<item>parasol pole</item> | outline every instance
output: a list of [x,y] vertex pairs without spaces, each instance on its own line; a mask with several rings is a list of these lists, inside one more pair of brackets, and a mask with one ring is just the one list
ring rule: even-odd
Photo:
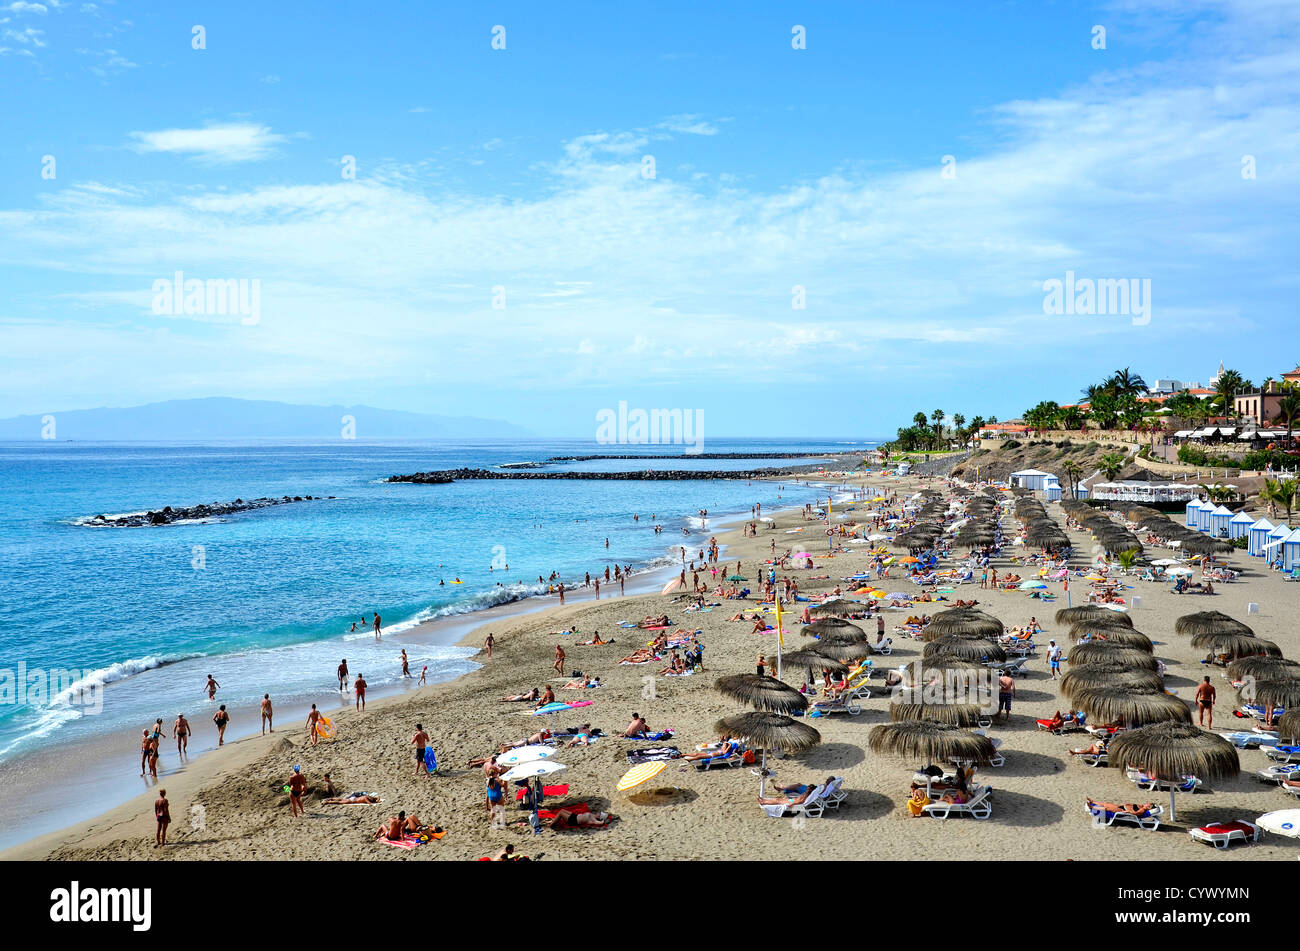
[[1175,804],[1175,800],[1176,790],[1175,786],[1172,782],[1170,785],[1170,821],[1176,821]]
[[763,798],[765,791],[766,767],[766,756],[767,750],[764,748],[761,755],[760,776],[760,790],[759,797]]
[[783,636],[781,610],[781,599],[774,589],[774,597],[776,608],[776,625],[778,640],[778,649],[777,678],[782,680],[782,658]]

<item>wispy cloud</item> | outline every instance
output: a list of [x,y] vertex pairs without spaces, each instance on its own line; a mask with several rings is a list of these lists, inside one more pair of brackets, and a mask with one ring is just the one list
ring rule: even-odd
[[229,163],[261,160],[275,154],[279,144],[285,141],[285,136],[273,133],[269,127],[250,123],[227,123],[187,129],[177,128],[146,132],[132,132],[133,148],[141,152],[156,152],[185,155],[210,163]]

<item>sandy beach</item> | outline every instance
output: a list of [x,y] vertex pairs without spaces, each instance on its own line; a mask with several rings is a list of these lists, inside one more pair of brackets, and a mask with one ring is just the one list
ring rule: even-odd
[[[507,828],[492,828],[484,805],[483,772],[465,763],[546,725],[503,697],[550,683],[560,700],[592,699],[593,705],[556,718],[557,728],[589,721],[610,734],[624,729],[634,710],[646,716],[651,730],[674,729],[672,744],[685,751],[716,738],[715,720],[744,709],[712,687],[722,674],[752,672],[758,654],[775,655],[776,636],[727,619],[756,602],[726,601],[704,613],[685,612],[681,594],[609,596],[491,620],[466,633],[461,644],[480,648],[489,629],[497,640],[493,656],[476,655],[479,668],[453,681],[373,701],[362,714],[324,694],[321,705],[337,723],[337,739],[311,747],[299,721],[283,722],[273,736],[242,738],[165,778],[173,820],[167,848],[154,848],[151,791],[86,823],[41,837],[2,853],[6,859],[99,860],[135,859],[470,860],[493,854],[511,842],[519,853],[555,859],[907,859],[1186,860],[1235,861],[1295,859],[1297,844],[1271,835],[1258,845],[1220,852],[1190,839],[1185,829],[1216,819],[1250,818],[1292,805],[1292,798],[1253,777],[1268,761],[1260,750],[1241,751],[1242,775],[1178,799],[1178,818],[1154,832],[1092,826],[1083,798],[1167,802],[1167,795],[1141,793],[1117,770],[1087,768],[1066,754],[1084,735],[1056,736],[1037,730],[1034,719],[1068,707],[1049,675],[1043,652],[1050,637],[1070,646],[1051,616],[1067,599],[1045,604],[1020,591],[990,591],[965,583],[950,597],[973,598],[1010,628],[1035,616],[1045,629],[1028,675],[1019,681],[1012,720],[988,731],[1002,742],[1005,766],[981,769],[978,779],[996,790],[991,820],[909,818],[904,807],[914,764],[871,753],[865,744],[871,727],[889,721],[887,691],[876,688],[858,716],[837,715],[805,720],[821,732],[822,742],[807,752],[770,763],[780,783],[815,782],[841,774],[849,797],[838,811],[805,823],[766,818],[755,802],[759,780],[748,768],[700,771],[675,760],[639,795],[614,792],[636,741],[607,737],[557,755],[569,793],[544,805],[580,800],[620,816],[608,829],[530,834],[524,812],[509,808]],[[1231,716],[1235,694],[1218,668],[1202,668],[1199,652],[1173,631],[1178,615],[1214,608],[1246,622],[1290,656],[1300,656],[1300,633],[1293,622],[1296,588],[1239,552],[1229,562],[1244,575],[1211,597],[1172,594],[1166,584],[1131,581],[1142,604],[1131,611],[1135,626],[1156,641],[1155,654],[1169,666],[1166,686],[1186,701],[1207,669],[1218,691],[1215,726],[1234,730],[1250,723]],[[806,521],[798,509],[777,513],[750,538],[735,529],[718,533],[728,573],[739,561],[751,587],[774,539],[778,553],[800,542],[814,554],[813,567],[779,573],[797,578],[803,596],[829,591],[870,560],[863,545],[826,555],[825,522]],[[704,672],[681,678],[653,676],[662,663],[628,667],[617,661],[650,638],[645,632],[620,628],[618,623],[664,612],[705,644]],[[388,847],[371,838],[381,821],[401,809],[448,830],[445,837],[409,851]],[[417,776],[409,743],[419,721],[429,732],[441,766],[433,776]],[[327,805],[319,802],[320,777],[328,772],[341,793],[364,789],[383,797],[379,805]],[[602,688],[566,691],[551,666],[557,642],[568,652],[565,668],[600,677]],[[292,819],[283,786],[298,763],[310,782],[305,817]],[[943,489],[943,479],[875,477],[864,483],[906,495],[925,485]],[[874,659],[878,669],[919,659],[922,642],[895,635],[893,656]],[[806,645],[795,614],[786,615],[786,650]],[[932,604],[884,612],[890,630],[910,613],[943,609]],[[1080,564],[1091,544],[1086,533],[1068,530]],[[687,542],[689,558],[706,545],[709,533],[696,530]],[[889,590],[914,590],[897,567]],[[581,647],[597,631],[612,644]],[[993,563],[1003,573],[1010,548]],[[1064,526],[1064,514],[1053,504],[1048,511]]]

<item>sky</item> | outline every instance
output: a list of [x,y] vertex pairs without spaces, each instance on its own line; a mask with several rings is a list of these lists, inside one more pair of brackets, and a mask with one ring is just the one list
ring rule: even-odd
[[[1125,0],[1121,2],[673,3],[320,4],[309,8],[225,0],[218,4],[0,0],[0,353],[0,417],[214,395],[502,418],[548,436],[593,434],[600,411],[619,406],[702,411],[709,432],[737,436],[889,436],[918,410],[1010,418],[1042,399],[1073,403],[1084,386],[1125,365],[1144,376],[1207,382],[1222,361],[1256,381],[1296,367],[1300,176],[1300,8],[1293,0]],[[1146,313],[1045,313],[1046,283],[1068,277],[1149,287]],[[160,288],[179,271],[188,281],[242,281],[249,307],[181,306]]]

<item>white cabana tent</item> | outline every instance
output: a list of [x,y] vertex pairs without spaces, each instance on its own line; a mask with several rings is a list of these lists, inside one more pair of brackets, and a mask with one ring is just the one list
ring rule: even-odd
[[1228,537],[1228,529],[1233,513],[1223,505],[1219,505],[1209,512],[1209,534],[1215,538],[1223,538]]
[[1280,563],[1282,543],[1291,535],[1292,531],[1289,526],[1279,523],[1269,534],[1263,549],[1264,556],[1269,565],[1276,565]]
[[1185,510],[1185,526],[1189,528],[1197,528],[1197,520],[1200,507],[1200,503],[1199,499],[1193,499],[1187,503]]
[[1266,518],[1262,517],[1250,526],[1248,533],[1248,555],[1262,557],[1264,553],[1262,548],[1267,542],[1267,536],[1276,527]]
[[1232,517],[1228,524],[1228,538],[1235,539],[1246,537],[1249,529],[1254,524],[1255,519],[1243,510]]
[[1287,572],[1300,568],[1300,528],[1296,528],[1285,540],[1282,547],[1282,569]]
[[1036,490],[1042,490],[1046,488],[1046,480],[1050,478],[1055,479],[1051,474],[1035,469],[1029,469],[1010,473],[1010,485]]
[[1215,507],[1210,501],[1202,500],[1195,511],[1196,519],[1195,528],[1204,533],[1208,534],[1210,530],[1210,516]]

